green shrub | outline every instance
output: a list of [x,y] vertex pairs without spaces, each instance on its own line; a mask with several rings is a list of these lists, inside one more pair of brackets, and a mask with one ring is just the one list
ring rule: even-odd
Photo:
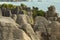
[[34,10],[33,13],[33,17],[35,18],[37,16],[44,16],[45,12],[42,10]]

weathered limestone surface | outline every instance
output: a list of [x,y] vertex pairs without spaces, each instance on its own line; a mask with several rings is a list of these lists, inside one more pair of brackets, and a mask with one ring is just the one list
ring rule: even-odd
[[9,17],[13,16],[12,15],[11,10],[10,10],[6,8],[2,7],[1,9],[2,13],[2,16]]
[[57,21],[53,21],[50,25],[49,23],[49,27],[51,28],[51,38],[52,36],[51,40],[60,40],[60,23]]
[[[35,18],[34,30],[39,39],[44,40],[47,40],[46,36],[48,35],[45,34],[49,33],[50,33],[50,32],[47,26],[49,24],[48,19],[47,21],[44,17],[38,16]],[[47,28],[48,32],[46,30]],[[45,39],[43,38],[45,37]],[[45,36],[44,36],[44,35],[45,35]]]
[[[19,10],[19,7],[16,8],[14,9],[9,10],[9,9],[5,8],[2,7],[0,11],[0,40],[60,40],[60,23],[59,22],[60,22],[60,18],[59,19],[57,13],[55,12],[55,7],[54,6],[50,6],[48,9],[48,10],[47,12],[46,15],[45,15],[46,17],[42,17],[42,16],[36,16],[36,18],[33,20],[33,18],[32,18],[32,11],[30,11],[30,8],[22,8],[27,11],[28,14],[24,14],[24,12],[22,10]],[[59,22],[56,21],[59,21]],[[46,19],[46,18],[48,18]],[[58,18],[58,20],[57,19]],[[48,19],[48,20],[47,20]]]
[[26,16],[28,15],[21,15],[21,14],[17,16],[17,23],[22,26],[20,27],[27,33],[25,34],[29,34],[28,35],[31,39],[32,40],[39,40],[35,34],[34,30],[33,29],[29,23],[27,21],[27,17]]
[[17,18],[17,15],[16,14],[12,14],[11,18],[16,22]]
[[7,18],[5,17],[1,17],[0,20],[0,40],[32,40],[30,38],[23,30],[18,28],[18,26],[21,26],[19,25],[17,23],[16,24],[14,20],[8,17]]
[[46,15],[46,18],[51,21],[56,21],[58,17],[58,14],[56,12],[56,8],[54,6],[50,6],[49,8],[48,6],[48,10],[45,15]]

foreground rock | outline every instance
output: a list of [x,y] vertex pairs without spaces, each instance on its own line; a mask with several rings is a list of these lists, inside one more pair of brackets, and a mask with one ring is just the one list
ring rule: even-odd
[[[38,16],[35,18],[34,30],[37,31],[35,30],[39,30],[43,32],[45,31],[45,27],[43,27],[49,24],[48,19],[47,21],[44,17]],[[37,28],[38,29],[36,29],[36,28]],[[41,30],[41,28],[42,28],[42,29]],[[43,30],[43,28],[44,28],[44,29]]]
[[0,40],[31,40],[29,36],[21,29],[18,28],[19,25],[14,22],[11,18],[7,17],[1,17],[0,20]]
[[49,27],[51,28],[51,40],[60,40],[60,23],[56,21],[52,22],[50,25],[49,23]]
[[17,22],[20,26],[21,24],[21,27],[25,32],[31,39],[32,40],[39,40],[35,34],[34,30],[33,29],[29,23],[27,21],[27,17],[26,16],[28,15],[18,15],[17,18]]
[[8,9],[4,7],[1,8],[2,14],[2,16],[9,17],[13,16],[12,15],[11,10]]

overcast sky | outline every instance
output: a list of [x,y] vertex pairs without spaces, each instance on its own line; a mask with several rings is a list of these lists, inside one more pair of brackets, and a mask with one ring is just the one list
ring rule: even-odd
[[28,1],[33,1],[38,2],[36,1],[48,2],[60,2],[60,0],[30,0]]
[[[37,1],[44,2],[60,2],[60,0],[28,0],[28,1],[39,2]],[[7,1],[5,0],[0,0],[1,1]],[[23,1],[24,0],[22,0],[22,1]]]

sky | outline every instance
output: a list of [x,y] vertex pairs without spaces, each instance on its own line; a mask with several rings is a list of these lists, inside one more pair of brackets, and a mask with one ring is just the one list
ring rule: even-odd
[[39,2],[37,1],[46,2],[60,2],[60,0],[28,0],[30,1],[34,1],[37,2],[35,1]]
[[0,2],[0,4],[7,3],[5,4],[9,4],[20,5],[22,3],[26,4],[28,7],[34,7],[32,6],[39,7],[37,8],[44,10],[45,11],[49,10],[47,9],[50,5],[54,5],[56,8],[56,12],[59,13],[59,18],[60,16],[60,2],[48,2],[45,0],[47,2]]
[[[27,0],[29,1],[36,2],[40,1],[41,2],[60,2],[60,0]],[[1,1],[7,1],[5,0],[0,0]],[[24,0],[22,0],[22,1],[23,1]]]

